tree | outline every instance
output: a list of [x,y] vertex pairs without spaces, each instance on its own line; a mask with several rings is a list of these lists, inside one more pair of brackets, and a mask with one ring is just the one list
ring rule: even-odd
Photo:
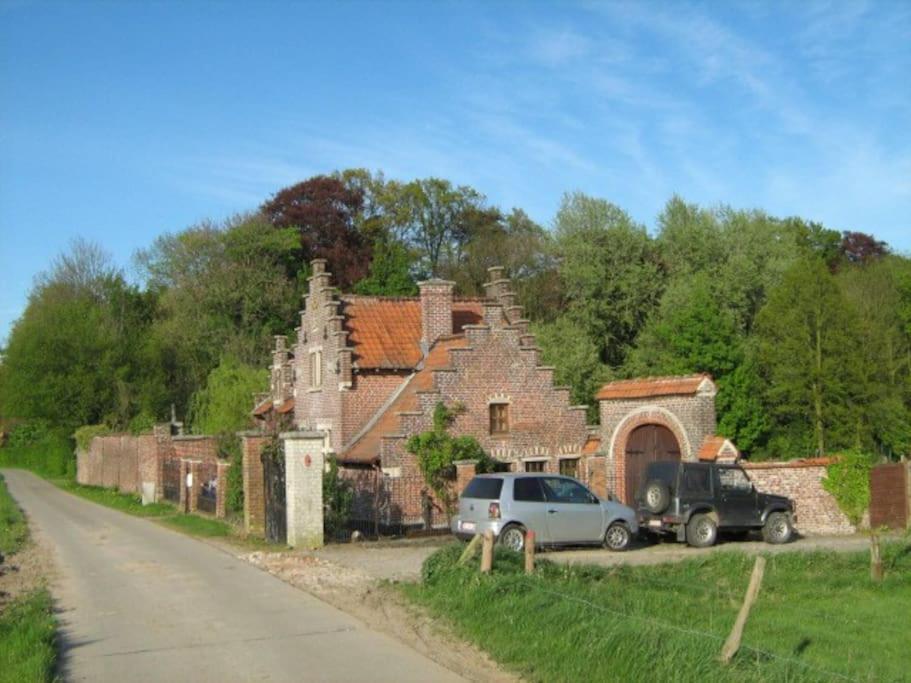
[[598,349],[602,361],[614,368],[622,365],[639,331],[657,303],[664,287],[664,274],[658,263],[656,250],[644,227],[635,223],[624,211],[605,201],[577,193],[565,196],[555,219],[556,252],[560,262],[560,277],[566,304],[566,313]]
[[673,276],[714,270],[725,257],[724,243],[716,215],[712,212],[687,203],[676,195],[668,201],[658,219],[658,228],[657,245],[669,273]]
[[772,291],[757,320],[760,369],[766,384],[766,400],[782,438],[780,444],[824,454],[830,449],[850,445],[850,436],[855,425],[851,408],[861,401],[862,384],[858,358],[859,344],[856,315],[843,296],[823,261],[812,259],[796,263],[785,274],[781,285]]
[[358,294],[381,296],[415,296],[418,292],[418,288],[412,273],[415,267],[415,258],[412,251],[403,244],[395,241],[389,237],[385,237],[374,242],[374,249],[368,277],[355,284],[354,292]]
[[843,256],[848,262],[856,264],[864,264],[881,258],[889,253],[888,245],[884,242],[877,240],[872,236],[868,234],[857,232],[846,231],[842,233],[841,250]]
[[371,244],[367,236],[358,230],[357,223],[362,217],[364,198],[363,191],[353,183],[348,186],[340,177],[316,176],[279,191],[260,208],[268,221],[277,228],[296,228],[300,237],[300,259],[305,263],[316,258],[325,258],[338,286],[346,291],[356,282],[367,275],[371,254]]

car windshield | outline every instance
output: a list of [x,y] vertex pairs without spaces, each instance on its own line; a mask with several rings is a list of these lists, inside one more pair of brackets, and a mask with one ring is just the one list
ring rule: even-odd
[[499,499],[502,487],[503,480],[499,478],[474,478],[461,494],[461,498],[488,499]]

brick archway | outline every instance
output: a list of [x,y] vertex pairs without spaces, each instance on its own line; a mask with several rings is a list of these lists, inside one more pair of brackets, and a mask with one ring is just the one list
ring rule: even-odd
[[646,406],[633,411],[623,418],[614,430],[610,443],[608,465],[613,471],[608,473],[608,480],[612,482],[612,490],[622,501],[628,504],[625,488],[626,474],[626,448],[630,436],[637,428],[647,425],[657,425],[667,428],[673,435],[679,445],[681,458],[690,461],[693,452],[684,428],[678,417],[666,409],[656,406]]

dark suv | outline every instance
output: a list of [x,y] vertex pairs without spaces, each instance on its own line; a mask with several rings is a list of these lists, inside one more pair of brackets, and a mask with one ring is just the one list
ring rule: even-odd
[[719,530],[744,533],[754,529],[761,529],[765,540],[770,543],[786,543],[792,538],[796,519],[793,502],[786,497],[758,492],[743,469],[734,465],[669,461],[650,463],[646,471],[645,483],[636,497],[637,513],[640,529],[657,534],[674,534],[679,542],[685,540],[690,546],[707,547],[716,543]]

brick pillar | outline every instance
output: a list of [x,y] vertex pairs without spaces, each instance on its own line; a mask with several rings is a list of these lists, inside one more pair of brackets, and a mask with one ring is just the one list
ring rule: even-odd
[[608,497],[607,465],[605,456],[590,456],[585,459],[587,466],[587,483],[591,490],[598,496],[605,499]]
[[179,510],[183,512],[187,510],[188,499],[187,476],[189,469],[187,460],[181,458],[180,463],[179,490]]
[[216,497],[216,509],[215,513],[217,518],[222,518],[226,517],[226,502],[228,482],[228,473],[231,463],[226,461],[218,461],[216,467],[217,480]]
[[473,460],[461,460],[454,463],[456,467],[456,492],[459,497],[467,485],[476,474],[476,469],[477,461]]
[[198,507],[198,498],[201,485],[199,470],[200,461],[193,460],[189,462],[190,485],[188,488],[188,511],[192,513],[197,511]]
[[270,437],[260,432],[239,433],[242,443],[242,467],[244,498],[244,529],[247,534],[263,535],[265,526],[265,507],[263,466],[260,457],[263,448],[268,441]]

